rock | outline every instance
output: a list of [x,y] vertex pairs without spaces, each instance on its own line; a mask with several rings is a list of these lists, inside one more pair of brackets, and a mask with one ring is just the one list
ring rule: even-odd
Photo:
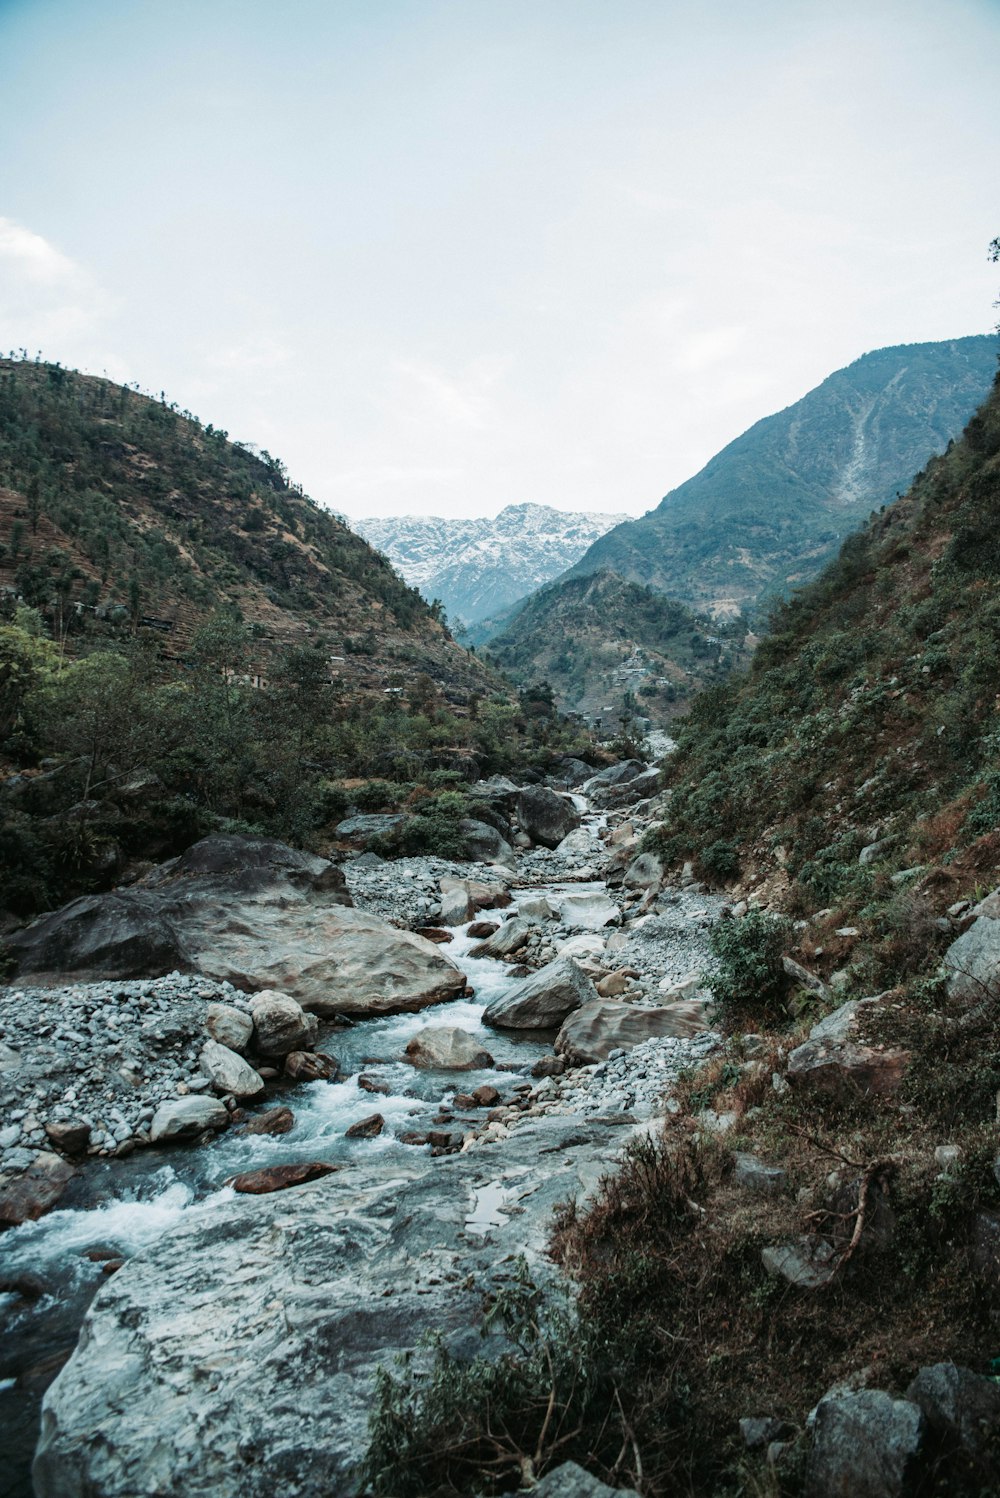
[[260,1195],[283,1190],[310,1182],[336,1172],[339,1167],[323,1162],[316,1161],[268,1167],[239,1174],[229,1179],[225,1184],[232,1187],[237,1193]]
[[877,1390],[862,1389],[854,1392],[827,1395],[817,1406],[805,1482],[805,1498],[901,1498],[913,1490],[917,1462],[925,1428],[924,1416],[917,1405]]
[[598,995],[603,998],[609,998],[620,997],[629,987],[629,978],[623,969],[617,969],[599,980],[596,986]]
[[477,1106],[482,1107],[493,1107],[499,1105],[502,1096],[496,1088],[488,1084],[484,1084],[474,1089],[472,1096]]
[[556,950],[559,957],[570,958],[580,962],[599,959],[603,956],[606,946],[606,938],[595,933],[582,933],[558,945]]
[[805,1289],[818,1289],[829,1283],[836,1269],[837,1257],[831,1245],[817,1235],[803,1235],[794,1242],[769,1246],[762,1251],[761,1258],[765,1270],[776,1277],[782,1278],[795,1287]]
[[581,817],[570,801],[545,786],[528,786],[519,793],[516,804],[517,816],[522,830],[534,842],[553,849],[572,831],[581,825]]
[[208,1129],[220,1129],[229,1123],[229,1114],[221,1102],[207,1097],[192,1095],[169,1100],[160,1105],[153,1116],[150,1126],[150,1141],[155,1143],[192,1137]]
[[635,1490],[612,1488],[574,1462],[570,1461],[563,1463],[546,1474],[531,1491],[534,1498],[639,1498]]
[[788,1060],[787,1080],[797,1086],[825,1094],[835,1093],[846,1087],[864,1094],[892,1095],[897,1091],[905,1075],[910,1058],[909,1052],[859,1044],[852,1039],[860,1012],[875,1000],[847,1002],[812,1028],[808,1040],[791,1052]]
[[482,1017],[484,1023],[499,1027],[525,1029],[549,1029],[557,1027],[574,1010],[597,998],[594,985],[574,960],[569,958],[558,958],[520,982],[517,986],[488,1005]]
[[893,836],[873,841],[862,849],[858,857],[858,863],[863,866],[868,866],[887,856],[896,840]]
[[[459,879],[452,876],[443,876],[440,881],[442,897],[455,893],[464,898],[467,913],[462,919],[484,910],[505,907],[511,903],[511,898],[505,883],[499,880],[493,881],[470,879]],[[451,922],[445,924],[457,924]]]
[[462,843],[463,856],[472,862],[485,863],[498,863],[513,866],[515,859],[513,848],[497,829],[483,821],[472,818],[462,818],[459,823],[459,832]]
[[409,1041],[405,1049],[405,1059],[413,1066],[426,1069],[464,1070],[480,1069],[492,1066],[493,1058],[473,1035],[458,1027],[431,1026],[423,1029]]
[[948,947],[943,959],[943,968],[948,977],[948,992],[951,997],[970,1006],[981,1003],[989,992],[995,991],[1000,977],[1000,890],[996,890],[974,908],[972,924]]
[[0,1073],[17,1071],[23,1062],[19,1052],[0,1040]]
[[63,1153],[73,1156],[85,1154],[90,1139],[92,1130],[89,1123],[81,1119],[52,1120],[45,1124],[45,1131],[53,1146]]
[[823,998],[829,997],[829,988],[820,978],[788,955],[782,955],[782,966],[785,974],[801,987]]
[[905,1399],[920,1407],[931,1428],[950,1438],[973,1457],[985,1457],[1000,1431],[1000,1386],[995,1379],[984,1377],[950,1363],[941,1363],[920,1370],[906,1391]]
[[253,1135],[281,1135],[290,1131],[294,1125],[294,1114],[287,1106],[279,1106],[265,1111],[251,1118],[245,1126],[244,1132]]
[[424,939],[439,945],[450,943],[454,938],[451,931],[437,927],[417,927],[417,934]]
[[263,1056],[278,1057],[307,1048],[316,1040],[319,1023],[314,1015],[306,1013],[298,1002],[287,994],[271,990],[265,990],[254,997],[250,1005],[256,1048]]
[[557,906],[561,921],[569,930],[586,931],[598,931],[610,924],[617,924],[621,918],[618,908],[603,892],[588,893],[571,893],[560,897]]
[[26,1221],[37,1219],[52,1208],[76,1173],[75,1168],[57,1155],[44,1150],[35,1154],[33,1161],[20,1175],[0,1189],[0,1225],[16,1226]]
[[356,1080],[358,1088],[371,1094],[386,1095],[391,1095],[392,1090],[389,1084],[381,1080],[363,1074],[358,1076]]
[[564,1057],[553,1055],[540,1057],[533,1065],[531,1069],[532,1077],[540,1079],[562,1075],[566,1069],[566,1063]]
[[381,1114],[375,1113],[349,1126],[345,1133],[345,1137],[353,1139],[364,1138],[364,1139],[376,1137],[382,1133],[385,1126],[384,1119]]
[[515,917],[501,925],[497,932],[479,946],[473,949],[470,955],[477,958],[482,956],[503,959],[509,958],[526,945],[535,928],[528,922]]
[[598,998],[587,1003],[566,1019],[554,1043],[556,1052],[573,1066],[590,1064],[608,1059],[610,1052],[619,1048],[629,1049],[651,1038],[666,1036],[688,1036],[705,1030],[703,1007],[689,1003],[654,1007],[639,1006]]
[[209,1079],[220,1094],[231,1094],[237,1098],[250,1098],[258,1096],[264,1089],[264,1081],[254,1069],[237,1053],[213,1040],[208,1040],[200,1053],[199,1062],[202,1073]]
[[626,783],[635,779],[644,773],[648,767],[644,762],[636,759],[629,759],[612,765],[593,775],[582,785],[583,793],[589,796]]
[[631,862],[624,875],[623,882],[626,887],[636,889],[647,889],[661,885],[664,877],[664,869],[661,861],[654,853],[642,853]]
[[338,841],[348,843],[354,848],[365,849],[377,838],[389,835],[404,821],[403,814],[359,814],[348,818],[338,823],[334,834]]
[[478,781],[472,786],[470,797],[473,801],[482,802],[504,812],[513,811],[519,792],[519,787],[506,777],[497,775],[485,780]]
[[571,757],[566,757],[558,762],[552,777],[558,784],[571,788],[579,787],[594,774],[593,767],[578,759]]
[[[626,781],[602,787],[584,788],[595,806],[606,809],[628,806],[657,794],[660,788],[660,771],[655,767],[645,767],[642,772]],[[589,782],[587,786],[592,786],[593,782]]]
[[543,922],[556,918],[556,911],[545,896],[524,894],[518,897],[517,910],[520,917],[532,922]]
[[585,826],[580,826],[566,835],[557,845],[555,851],[562,859],[588,859],[594,856],[596,848],[594,835],[590,828]]
[[787,1422],[773,1417],[744,1417],[739,1420],[740,1432],[747,1450],[758,1450],[790,1434],[792,1429]]
[[439,919],[444,926],[458,926],[469,919],[471,908],[467,890],[461,881],[451,880],[442,880]]
[[129,889],[77,900],[8,938],[8,945],[21,973],[49,974],[72,972],[81,977],[138,977],[194,971],[249,991],[278,990],[319,1015],[387,1014],[417,1010],[455,995],[465,987],[465,976],[430,942],[350,906],[341,871],[328,862],[265,838],[218,836],[206,838]]
[[471,938],[480,941],[487,939],[497,932],[500,928],[498,923],[489,921],[479,921],[471,923],[468,927],[466,934]]
[[230,1050],[242,1055],[249,1044],[253,1031],[253,1021],[249,1015],[231,1005],[213,1002],[206,1009],[205,1028],[212,1039]]
[[286,1056],[284,1066],[285,1075],[295,1082],[336,1081],[340,1073],[340,1067],[337,1059],[325,1053],[294,1051]]
[[745,1189],[761,1195],[776,1195],[787,1185],[787,1172],[782,1168],[765,1164],[754,1155],[746,1153],[736,1153],[734,1177],[736,1183]]

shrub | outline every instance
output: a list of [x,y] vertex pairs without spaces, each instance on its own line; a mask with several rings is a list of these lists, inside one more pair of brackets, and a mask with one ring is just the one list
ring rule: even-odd
[[721,922],[712,929],[709,940],[715,962],[707,977],[716,1001],[722,1009],[777,1009],[784,981],[782,954],[789,941],[792,929],[791,923],[784,917],[760,910],[752,910],[741,918]]
[[719,838],[703,850],[698,859],[698,866],[703,875],[712,882],[723,883],[738,876],[740,867],[737,844],[731,840]]

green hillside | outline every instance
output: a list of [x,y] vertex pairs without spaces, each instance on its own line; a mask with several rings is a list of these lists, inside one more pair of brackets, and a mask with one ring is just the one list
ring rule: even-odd
[[997,338],[990,335],[889,348],[870,353],[834,374],[792,406],[761,421],[717,454],[702,471],[667,495],[658,508],[638,520],[622,523],[596,542],[566,576],[578,576],[609,569],[715,615],[736,613],[770,594],[782,594],[816,576],[849,533],[908,486],[914,474],[960,430],[987,393],[996,368]]

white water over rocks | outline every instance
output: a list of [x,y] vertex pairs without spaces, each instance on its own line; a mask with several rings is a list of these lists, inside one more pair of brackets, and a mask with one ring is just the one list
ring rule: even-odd
[[[372,1371],[434,1325],[460,1342],[508,1254],[525,1250],[539,1274],[549,1273],[544,1248],[553,1202],[591,1190],[630,1136],[654,1123],[672,1079],[717,1044],[712,1034],[655,1039],[601,1063],[532,1081],[532,1062],[551,1051],[551,1035],[514,1035],[483,1026],[482,1011],[515,983],[504,963],[468,955],[476,942],[456,927],[446,952],[468,974],[475,996],[321,1035],[317,1046],[338,1058],[343,1079],[291,1088],[276,1081],[266,1102],[290,1105],[295,1126],[282,1136],[228,1132],[199,1148],[150,1149],[88,1168],[68,1187],[65,1206],[0,1238],[0,1284],[23,1284],[0,1308],[18,1372],[29,1364],[28,1346],[63,1346],[111,1256],[132,1260],[100,1289],[76,1353],[50,1392],[36,1482],[41,1495],[228,1494],[348,1494],[350,1464],[362,1445]],[[670,891],[643,917],[632,893],[611,893],[622,926],[587,935],[592,975],[628,968],[626,999],[644,1006],[663,1003],[662,986],[695,974],[704,961],[706,933],[722,902],[696,892]],[[431,924],[438,913],[442,876],[511,883],[511,871],[424,858],[385,863],[366,855],[344,869],[356,904],[402,924]],[[87,1068],[107,1039],[103,1013],[146,997],[155,1012],[218,1001],[247,1008],[248,999],[228,986],[175,978],[152,983],[66,986],[64,1003],[102,1016],[84,1035],[80,1058]],[[572,850],[533,850],[521,857],[516,883],[555,911],[569,893],[609,899],[593,868],[603,861],[606,816],[588,819]],[[495,1057],[494,1068],[456,1074],[417,1071],[402,1059],[407,1042],[427,1026],[458,1026]],[[271,1198],[239,1197],[224,1182],[241,1171],[312,1160],[330,1161],[339,1173]],[[538,969],[571,937],[565,924],[532,917],[530,943],[510,960]],[[462,1152],[432,1160],[429,1147],[400,1142],[433,1131]],[[385,1123],[377,1138],[345,1140],[347,1127],[378,1111]],[[488,1111],[455,1102],[483,1084],[496,1088],[501,1103]],[[178,1047],[171,1079],[188,1087],[195,1080],[186,1041]],[[0,1402],[31,1403],[21,1374],[13,1387],[0,1385]],[[480,913],[494,922],[518,917],[517,887],[509,906]],[[219,1371],[205,1382],[197,1370],[206,1356]],[[35,1301],[23,1294],[25,1276],[37,1277]],[[161,1471],[159,1451],[175,1453]]]

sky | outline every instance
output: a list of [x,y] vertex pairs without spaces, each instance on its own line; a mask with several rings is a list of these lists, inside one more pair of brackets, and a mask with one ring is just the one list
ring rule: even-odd
[[643,513],[754,421],[783,407],[869,349],[990,331],[998,278],[986,246],[1000,231],[1000,0],[312,0],[0,0],[0,345],[139,385],[279,457],[312,497],[353,518],[389,514],[486,515],[527,500],[573,510]]

